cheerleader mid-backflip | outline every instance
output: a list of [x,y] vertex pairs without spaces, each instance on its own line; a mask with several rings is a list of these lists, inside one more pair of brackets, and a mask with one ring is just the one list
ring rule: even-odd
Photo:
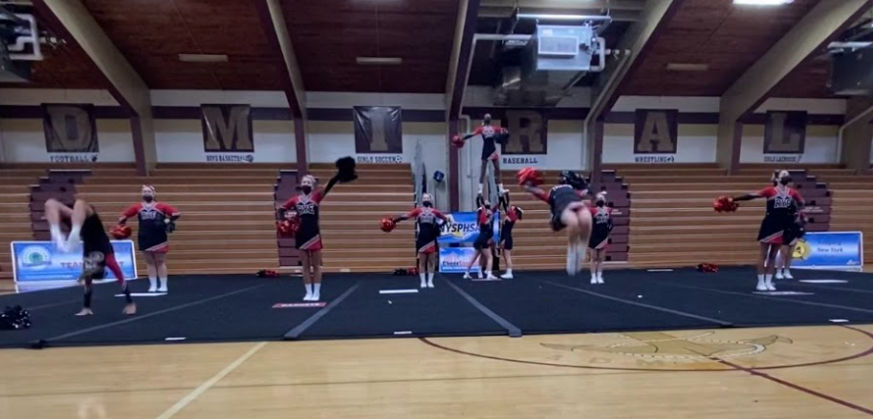
[[513,279],[513,275],[512,250],[514,246],[514,242],[512,232],[515,223],[523,218],[523,210],[519,207],[510,205],[510,199],[508,191],[500,197],[500,205],[504,211],[503,223],[499,232],[499,248],[501,249],[503,257],[506,263],[506,272],[500,277],[503,279]]
[[580,264],[585,258],[586,246],[590,239],[592,227],[592,215],[582,197],[588,194],[586,181],[574,172],[570,171],[562,171],[559,180],[559,185],[554,186],[548,193],[537,187],[540,181],[538,172],[532,168],[524,168],[518,174],[518,180],[532,195],[550,204],[551,216],[550,223],[553,231],[567,230],[568,245],[567,254],[567,272],[571,275],[578,273]]
[[593,220],[593,225],[591,235],[588,244],[588,248],[592,251],[591,256],[591,284],[603,284],[603,262],[609,240],[610,234],[613,228],[612,208],[607,205],[606,192],[601,192],[596,195],[595,202],[595,207],[590,208]]
[[[83,307],[77,316],[85,316],[94,314],[91,308],[93,289],[93,281],[104,279],[108,268],[113,273],[122,290],[126,303],[123,313],[129,315],[136,314],[136,306],[132,298],[129,286],[116,259],[114,250],[100,218],[95,209],[83,200],[77,200],[74,205],[70,207],[54,199],[49,199],[45,204],[45,217],[50,226],[51,238],[56,247],[63,252],[69,252],[75,250],[81,244],[83,248],[83,270],[79,280],[84,285],[84,298]],[[61,223],[69,226],[69,234],[66,238],[61,229]]]
[[440,235],[440,225],[437,221],[449,222],[449,218],[439,211],[433,208],[433,197],[429,194],[425,193],[422,197],[422,206],[414,209],[409,213],[395,217],[391,220],[393,224],[409,219],[414,219],[419,227],[416,242],[416,249],[420,263],[420,288],[434,288],[433,280],[436,266],[437,240]]
[[791,181],[790,175],[786,170],[778,173],[777,186],[771,186],[754,193],[732,198],[735,201],[746,201],[761,198],[767,198],[766,214],[763,220],[757,237],[760,244],[760,255],[757,268],[758,274],[758,282],[756,287],[757,291],[776,291],[772,281],[776,266],[776,255],[781,246],[783,253],[788,254],[790,243],[797,241],[797,217],[804,204],[803,198],[797,191],[787,186]]
[[478,236],[474,242],[475,255],[469,262],[463,279],[471,279],[470,271],[480,258],[484,261],[484,268],[479,270],[479,278],[482,279],[484,270],[484,279],[489,280],[499,280],[492,273],[493,262],[492,247],[494,243],[494,227],[493,223],[494,217],[490,202],[484,199],[480,196],[476,198],[479,205],[477,212],[477,224],[479,228]]
[[[129,218],[136,216],[139,224],[138,239],[139,248],[145,257],[150,284],[149,292],[168,292],[168,279],[166,257],[169,251],[168,234],[175,231],[175,222],[181,215],[176,209],[169,205],[155,201],[155,188],[150,185],[143,185],[141,192],[143,201],[126,209],[118,221],[118,225],[125,225]],[[157,285],[160,278],[160,286]]]

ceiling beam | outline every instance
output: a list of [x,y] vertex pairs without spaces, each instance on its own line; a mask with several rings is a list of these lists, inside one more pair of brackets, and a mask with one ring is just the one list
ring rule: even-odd
[[109,37],[80,0],[34,0],[34,7],[41,15],[49,20],[49,26],[64,39],[81,47],[86,53],[94,67],[99,69],[113,97],[130,115],[132,132],[138,172],[146,175],[149,168],[156,163],[156,155],[150,91],[145,82],[113,43]]
[[[600,74],[597,84],[593,86],[592,97],[592,105],[585,121],[586,132],[589,139],[597,139],[593,134],[596,128],[596,121],[603,118],[611,109],[618,99],[622,85],[634,73],[650,52],[657,39],[679,9],[684,0],[648,0],[645,4],[645,8],[640,14],[639,20],[631,25],[620,40],[617,46],[607,46],[613,49],[631,52],[623,55],[620,59],[609,61],[605,70]],[[597,147],[596,141],[588,141],[588,167],[599,173],[602,156],[594,152]]]
[[826,0],[819,3],[762,57],[737,79],[734,83],[723,95],[720,102],[720,123],[718,132],[717,161],[731,173],[738,171],[740,147],[736,140],[742,136],[734,132],[739,125],[735,123],[748,113],[752,112],[766,100],[777,84],[799,65],[814,57],[816,52],[824,48],[836,36],[846,29],[873,6],[873,0],[846,0],[834,1]]
[[459,117],[461,111],[464,93],[466,87],[470,69],[474,35],[476,31],[477,19],[480,6],[480,0],[460,0],[457,20],[455,31],[454,42],[446,86],[446,98],[447,104],[446,109],[447,119]]
[[283,60],[284,71],[281,82],[294,120],[296,159],[296,164],[299,178],[308,173],[308,145],[306,131],[306,114],[305,91],[299,66],[290,37],[280,0],[262,0],[257,3],[261,23],[271,47],[280,54]]

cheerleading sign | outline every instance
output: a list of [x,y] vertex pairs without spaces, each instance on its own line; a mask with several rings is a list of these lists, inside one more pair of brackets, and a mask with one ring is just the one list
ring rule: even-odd
[[[479,229],[476,212],[461,212],[450,214],[453,222],[445,224],[441,230],[441,235],[438,240],[440,247],[440,257],[439,272],[444,273],[464,273],[469,262],[475,255],[475,250],[472,246],[479,234]],[[499,236],[499,212],[495,212],[493,218],[494,240],[497,241]],[[474,272],[478,272],[478,265],[473,267]]]

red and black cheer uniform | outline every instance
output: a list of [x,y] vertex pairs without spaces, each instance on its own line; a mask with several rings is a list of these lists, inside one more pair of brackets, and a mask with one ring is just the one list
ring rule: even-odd
[[562,230],[566,227],[561,220],[561,215],[565,209],[574,203],[583,201],[582,197],[586,194],[587,189],[577,189],[568,184],[561,184],[553,187],[550,192],[546,193],[539,189],[535,189],[531,191],[536,197],[542,200],[550,205],[551,218],[550,224],[554,232]]
[[596,250],[605,249],[608,244],[610,232],[613,229],[612,208],[605,206],[600,206],[590,207],[589,209],[592,215],[593,223],[591,234],[589,241],[588,248]]
[[474,244],[474,248],[477,250],[481,250],[489,248],[493,243],[494,234],[493,217],[493,212],[488,208],[483,205],[477,210],[477,223],[479,227],[479,232]]
[[803,205],[803,199],[797,191],[786,186],[771,186],[756,192],[753,196],[767,198],[766,214],[759,229],[758,242],[775,245],[787,245],[796,240],[799,233],[797,221],[798,213]]
[[115,276],[118,282],[123,282],[124,278],[123,274],[116,260],[113,247],[109,238],[105,231],[104,226],[98,214],[94,211],[92,215],[88,216],[85,220],[80,231],[80,235],[83,245],[83,277],[97,280],[104,279],[106,275],[106,268],[109,268]]
[[394,219],[395,222],[407,219],[415,219],[418,226],[418,234],[416,240],[416,249],[418,253],[429,254],[435,253],[437,249],[437,240],[441,234],[440,225],[437,220],[447,221],[447,217],[439,211],[430,207],[421,207],[415,209],[403,216]]
[[323,247],[320,235],[319,218],[319,212],[320,204],[326,193],[319,190],[308,195],[298,195],[291,198],[282,206],[283,209],[294,211],[299,219],[299,227],[295,236],[295,244],[297,249],[309,251],[321,251]]
[[136,215],[138,219],[139,228],[138,235],[138,243],[140,250],[144,252],[165,253],[169,252],[168,233],[168,225],[165,220],[170,219],[172,223],[175,219],[179,218],[180,214],[177,210],[168,204],[156,202],[150,203],[138,203],[128,208],[123,214],[125,219],[130,218]]
[[496,143],[498,136],[507,134],[507,131],[501,127],[495,127],[489,124],[490,125],[483,125],[475,129],[472,135],[481,135],[483,139],[483,146],[481,158],[482,161],[491,160],[499,160],[499,154]]
[[522,210],[518,207],[509,205],[510,202],[508,194],[501,198],[500,201],[505,213],[504,219],[499,234],[499,244],[502,249],[507,250],[512,250],[514,246],[514,242],[512,234],[513,228],[515,224],[522,216]]

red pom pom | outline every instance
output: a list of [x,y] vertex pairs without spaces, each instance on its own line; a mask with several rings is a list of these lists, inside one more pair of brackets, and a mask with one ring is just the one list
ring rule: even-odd
[[520,170],[517,174],[517,180],[520,185],[530,184],[535,186],[542,183],[542,176],[540,172],[536,169],[532,167],[527,167]]
[[739,206],[737,202],[730,197],[725,196],[721,196],[713,202],[713,207],[715,211],[720,212],[733,212],[737,210]]
[[452,137],[451,142],[453,146],[457,148],[461,148],[464,146],[465,142],[460,136],[456,135]]
[[277,231],[279,236],[283,238],[291,238],[295,236],[299,228],[299,222],[295,219],[288,219],[277,222]]
[[131,228],[125,225],[117,225],[111,229],[110,233],[115,239],[120,240],[128,239],[132,234]]
[[383,232],[391,232],[396,226],[396,224],[392,219],[388,218],[383,218],[380,223],[380,227]]

